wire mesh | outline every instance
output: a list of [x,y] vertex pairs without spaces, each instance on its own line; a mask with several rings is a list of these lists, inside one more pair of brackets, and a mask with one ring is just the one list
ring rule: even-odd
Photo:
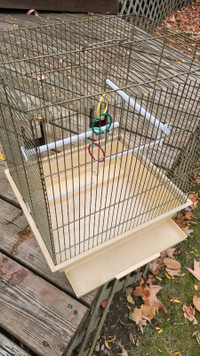
[[172,12],[178,10],[183,7],[192,2],[192,0],[159,0],[155,1],[151,0],[142,0],[144,1],[136,0],[119,0],[119,14],[123,15],[124,14],[128,14],[132,13],[145,16],[146,17],[156,22],[160,22],[161,21]]
[[126,17],[114,16],[98,17],[73,21],[0,32],[1,47],[0,58],[1,84],[0,90],[1,102],[0,135],[11,174],[38,227],[55,264],[59,264],[83,255],[89,251],[100,248],[135,228],[185,203],[187,198],[185,194],[189,189],[190,177],[196,169],[199,155],[199,54],[198,43],[181,35],[160,27],[156,28],[154,22],[132,15]]

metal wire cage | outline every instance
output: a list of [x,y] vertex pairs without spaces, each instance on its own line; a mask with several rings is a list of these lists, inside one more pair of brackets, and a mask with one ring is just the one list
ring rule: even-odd
[[196,42],[184,36],[156,26],[151,21],[131,15],[127,17],[113,16],[96,17],[28,28],[0,32],[1,49],[0,78],[0,134],[10,174],[39,231],[55,266],[62,266],[101,248],[150,222],[155,221],[166,214],[172,214],[186,204],[190,181],[188,177],[192,175],[198,163],[198,153],[200,148],[199,131],[199,48]]

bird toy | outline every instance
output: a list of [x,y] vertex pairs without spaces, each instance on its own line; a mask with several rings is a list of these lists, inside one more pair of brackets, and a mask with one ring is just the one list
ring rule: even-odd
[[[97,116],[94,119],[92,123],[92,127],[87,131],[91,131],[92,130],[94,134],[99,135],[105,134],[106,136],[105,140],[103,143],[93,142],[90,139],[86,138],[86,140],[89,144],[88,149],[88,151],[92,159],[99,162],[103,162],[105,159],[105,152],[102,148],[102,146],[105,146],[109,140],[108,131],[110,128],[112,124],[112,117],[111,115],[107,113],[108,109],[108,106],[110,97],[108,93],[104,93],[101,97],[97,106],[97,113],[96,111]],[[108,117],[109,117],[110,121],[108,125],[105,129],[101,129],[101,127],[94,126],[97,121],[101,121],[101,118],[105,116]],[[98,147],[101,151],[103,155],[103,158],[99,159],[95,159],[97,158],[92,154],[91,149],[92,146],[94,146]],[[100,113],[100,109],[102,101],[105,96],[106,96],[107,100],[105,108],[103,113]]]

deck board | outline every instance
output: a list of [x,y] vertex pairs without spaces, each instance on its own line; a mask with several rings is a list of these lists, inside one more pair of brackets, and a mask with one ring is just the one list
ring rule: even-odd
[[51,356],[62,355],[67,346],[77,332],[81,327],[88,313],[88,308],[35,274],[22,266],[5,255],[0,254],[1,297],[0,312],[0,326],[12,335],[20,340],[38,355],[45,356]]
[[[41,251],[33,233],[31,231],[27,221],[22,211],[4,172],[7,167],[6,161],[0,161],[0,220],[1,242],[1,250],[7,254],[14,256],[17,260],[28,268],[30,268],[40,275],[54,284],[70,295],[74,295],[74,292],[64,272],[60,272],[52,273],[49,268]],[[99,292],[97,289],[82,298],[83,303],[86,303],[89,307],[94,303]],[[0,143],[0,151],[2,151],[2,147]]]
[[[19,206],[19,204],[15,195],[12,190],[8,181],[5,175],[4,171],[7,167],[6,163],[5,162],[0,160],[0,198],[4,198],[3,199],[8,201],[15,205]],[[1,144],[0,147],[0,152],[2,152],[1,149]]]
[[[7,254],[12,256],[25,266],[32,269],[38,274],[51,282],[66,292],[72,295],[74,294],[73,290],[64,272],[58,272],[52,273],[49,268],[46,262],[42,252],[32,232],[24,215],[20,209],[12,205],[7,202],[0,199],[0,220],[1,242],[1,250]],[[98,289],[82,298],[82,302],[92,305],[98,293]]]
[[17,345],[12,341],[2,334],[0,332],[0,355],[3,356],[29,356],[31,355]]

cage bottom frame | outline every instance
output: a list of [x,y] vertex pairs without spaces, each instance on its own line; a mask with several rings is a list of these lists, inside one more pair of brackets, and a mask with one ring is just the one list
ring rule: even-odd
[[[106,157],[105,162],[99,163],[97,168],[88,153],[87,146],[83,146],[73,151],[67,151],[43,160],[43,167],[46,187],[50,210],[57,265],[67,260],[66,265],[72,263],[105,246],[127,236],[131,231],[135,232],[138,226],[142,228],[146,221],[151,221],[167,212],[175,211],[187,201],[187,197],[163,174],[138,151],[134,152],[130,145],[125,146],[117,136],[107,144],[105,149]],[[91,171],[98,170],[96,175]],[[70,170],[71,166],[76,167]]]
[[[102,186],[103,182],[112,185],[116,178],[118,183],[126,178],[126,171],[129,172],[129,178],[136,190],[136,178],[143,181],[146,185],[146,194],[142,193],[138,187],[137,192],[145,206],[156,206],[159,200],[161,206],[160,215],[156,217],[156,208],[155,211],[155,217],[128,231],[122,233],[108,241],[104,240],[101,245],[97,245],[64,262],[54,264],[35,222],[14,181],[8,169],[5,172],[6,175],[26,217],[34,233],[49,266],[52,271],[64,271],[72,286],[77,296],[81,297],[111,280],[115,278],[119,279],[131,272],[148,263],[159,256],[161,251],[181,242],[186,239],[187,235],[175,224],[171,218],[176,212],[190,205],[191,201],[163,174],[139,153],[139,160],[136,156],[128,154],[117,158],[113,162],[117,163],[115,169],[111,169],[111,174],[108,174],[108,170],[105,162],[103,177],[101,171],[99,182],[94,182],[92,189],[98,189],[102,191]],[[107,145],[107,150],[106,155],[116,154],[122,152],[122,143],[115,138],[111,145]],[[73,156],[79,155],[83,160],[91,160],[91,157],[85,155],[85,147],[74,151]],[[46,182],[48,196],[51,201],[52,193],[51,181],[47,179]],[[87,176],[85,169],[89,170],[88,176],[91,177],[91,165],[83,165],[82,173],[84,178]],[[64,158],[66,159],[71,154],[67,151],[58,155],[61,163]],[[167,203],[170,195],[173,198],[170,210],[166,212]],[[54,193],[58,192],[56,187],[58,178],[54,174]],[[136,212],[142,203],[136,199],[134,203]],[[85,189],[82,191],[87,194],[84,190],[90,192],[91,186],[88,187],[84,179]],[[51,165],[52,170],[57,157],[52,156]],[[59,212],[61,199],[56,199],[56,204]],[[77,175],[75,182],[80,185],[80,176]],[[50,209],[53,220],[54,218],[55,209]],[[55,245],[58,246],[55,233],[54,239]],[[45,166],[48,162],[44,159],[43,165],[45,170]],[[60,170],[62,172],[62,164],[59,164]],[[121,215],[119,204],[118,214]],[[163,183],[158,186],[158,180]],[[80,204],[79,194],[76,194]],[[77,174],[81,169],[77,168]],[[74,235],[74,241],[78,238]],[[67,237],[63,236],[63,240]]]

